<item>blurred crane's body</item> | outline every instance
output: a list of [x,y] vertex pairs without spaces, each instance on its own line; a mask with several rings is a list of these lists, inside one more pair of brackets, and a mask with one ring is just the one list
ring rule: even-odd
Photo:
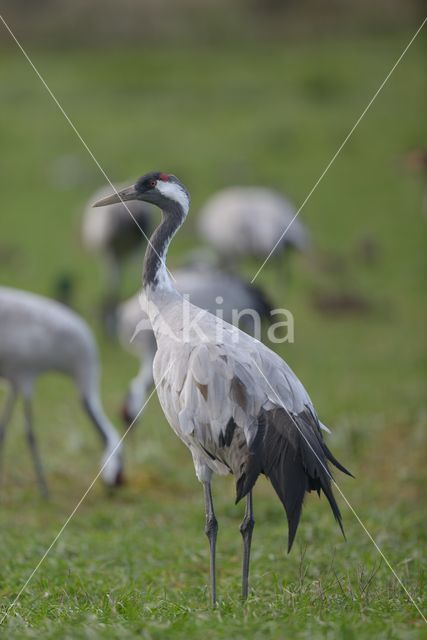
[[[279,356],[257,340],[213,315],[185,301],[173,285],[166,268],[165,261],[170,241],[185,220],[189,207],[189,193],[174,175],[154,172],[141,177],[135,185],[121,191],[119,195],[123,200],[144,200],[162,208],[163,219],[152,236],[145,255],[143,281],[148,313],[158,346],[154,362],[154,378],[160,403],[170,426],[191,451],[197,477],[203,485],[206,515],[206,531],[210,545],[212,602],[216,602],[216,573],[215,568],[217,525],[211,491],[211,475],[233,473],[236,479],[236,502],[246,496],[246,513],[240,529],[243,537],[243,562],[242,595],[247,597],[250,550],[253,526],[252,488],[261,472],[268,476],[285,509],[289,526],[288,549],[292,546],[299,521],[305,494],[313,490],[326,495],[335,517],[341,527],[341,514],[332,492],[328,461],[348,473],[333,456],[324,442],[319,421],[312,403],[302,384],[288,366]],[[113,196],[98,204],[114,203],[119,196]]]
[[100,189],[93,194],[85,209],[82,222],[82,235],[83,243],[87,250],[100,256],[104,261],[106,277],[104,306],[107,327],[112,333],[114,328],[114,310],[119,300],[123,265],[130,256],[145,245],[147,237],[151,230],[151,211],[149,205],[141,202],[129,203],[127,206],[121,203],[110,205],[100,210],[92,207],[92,203],[96,200],[110,194],[114,191],[108,186]]
[[3,448],[5,433],[16,400],[19,395],[23,398],[26,433],[36,471],[39,488],[43,494],[47,494],[47,487],[33,429],[31,400],[35,380],[44,373],[56,371],[71,377],[77,388],[85,409],[101,438],[104,445],[104,468],[101,475],[108,485],[120,484],[122,480],[122,456],[120,440],[117,432],[104,413],[99,396],[99,365],[96,345],[91,331],[81,317],[60,303],[29,292],[0,286],[0,377],[6,380],[10,387],[3,414],[0,418],[0,456]]
[[[274,190],[260,187],[229,187],[213,195],[201,209],[199,217],[199,230],[202,237],[220,253],[227,262],[234,262],[237,258],[250,257],[264,260],[274,250],[273,255],[277,257],[290,247],[303,251],[309,247],[309,234],[299,217],[293,220],[297,210],[292,203]],[[279,240],[278,247],[274,247]]]
[[[238,322],[239,326],[250,333],[259,329],[258,320],[270,320],[271,308],[263,292],[257,287],[246,282],[241,278],[199,262],[198,266],[182,268],[173,272],[174,285],[181,294],[185,294],[191,303],[214,314],[218,313],[225,321],[234,324]],[[123,346],[140,359],[141,365],[137,376],[131,381],[123,410],[124,417],[129,424],[133,423],[140,413],[144,404],[146,396],[153,384],[153,363],[157,348],[156,341],[148,316],[144,310],[144,295],[140,294],[134,296],[119,306],[117,317],[118,336]]]

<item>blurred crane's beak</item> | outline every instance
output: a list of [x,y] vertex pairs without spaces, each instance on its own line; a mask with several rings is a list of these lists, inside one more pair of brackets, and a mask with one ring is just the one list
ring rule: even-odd
[[91,206],[95,207],[99,207],[120,203],[124,201],[128,201],[138,199],[138,193],[136,190],[134,185],[132,185],[123,189],[104,198],[96,202]]

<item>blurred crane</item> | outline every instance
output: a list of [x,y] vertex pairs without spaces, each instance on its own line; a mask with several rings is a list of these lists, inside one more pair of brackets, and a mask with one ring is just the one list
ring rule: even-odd
[[240,258],[249,256],[264,260],[269,255],[285,230],[288,229],[272,255],[277,258],[291,247],[303,252],[309,245],[309,234],[299,217],[293,220],[296,210],[292,203],[274,190],[260,187],[229,187],[213,195],[201,209],[198,222],[200,235],[222,255],[226,263],[232,263]]
[[112,188],[108,186],[100,189],[92,195],[85,209],[82,222],[82,235],[83,243],[87,250],[98,255],[103,259],[105,267],[104,319],[108,333],[113,334],[115,329],[115,310],[119,300],[120,293],[123,264],[134,252],[144,246],[147,237],[151,230],[151,212],[149,206],[143,202],[130,203],[127,207],[121,203],[108,206],[101,210],[92,208],[93,201],[112,193]]
[[[252,489],[261,472],[269,477],[285,509],[289,525],[288,549],[292,546],[299,521],[305,494],[313,490],[326,495],[336,520],[342,529],[340,511],[333,495],[328,460],[347,474],[346,469],[334,458],[323,440],[320,423],[312,403],[302,384],[284,361],[260,342],[208,312],[186,302],[170,281],[165,263],[168,247],[172,238],[184,222],[189,208],[189,194],[181,182],[173,175],[158,172],[145,175],[132,186],[120,191],[123,200],[142,200],[156,205],[162,209],[163,219],[152,236],[145,255],[143,281],[148,313],[158,346],[153,368],[158,396],[165,415],[174,431],[191,451],[197,476],[204,488],[206,519],[206,533],[210,542],[212,602],[216,602],[215,550],[218,526],[214,511],[211,489],[212,475],[233,473],[236,478],[236,502],[246,496],[246,512],[240,528],[243,538],[243,561],[242,594],[247,597],[251,539],[254,525],[252,498]],[[115,195],[96,204],[103,205],[116,202],[119,198]],[[257,222],[261,228],[264,222],[261,217]]]
[[0,286],[0,377],[6,380],[10,387],[3,412],[0,418],[0,456],[3,450],[5,433],[17,397],[21,395],[23,399],[26,435],[35,468],[39,489],[44,496],[48,491],[34,432],[31,401],[34,383],[38,376],[46,372],[55,371],[71,376],[79,392],[85,410],[103,441],[104,449],[102,477],[108,486],[122,484],[122,452],[118,434],[104,413],[100,400],[98,387],[99,365],[96,346],[92,333],[81,317],[60,303],[28,292]]
[[[249,284],[240,277],[223,272],[204,263],[198,262],[196,266],[182,268],[173,272],[174,284],[178,291],[187,295],[190,302],[203,309],[216,313],[226,321],[233,324],[238,321],[240,327],[250,333],[259,330],[254,315],[261,320],[270,320],[271,307],[261,289]],[[153,384],[153,363],[157,348],[155,337],[148,317],[143,308],[144,302],[140,295],[136,295],[119,306],[117,316],[118,335],[123,347],[138,357],[141,363],[137,376],[131,381],[123,409],[123,416],[128,425],[133,423],[144,405],[146,396]]]

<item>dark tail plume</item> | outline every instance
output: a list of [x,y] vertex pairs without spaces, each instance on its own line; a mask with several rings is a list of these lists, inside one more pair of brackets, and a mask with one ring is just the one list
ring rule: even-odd
[[266,419],[267,423],[264,440],[263,453],[263,471],[270,480],[285,509],[289,525],[288,546],[288,552],[290,551],[294,540],[300,519],[305,493],[314,490],[319,494],[323,491],[329,503],[334,516],[344,536],[341,514],[332,491],[332,477],[327,465],[329,460],[342,471],[351,475],[332,455],[324,443],[317,425],[313,425],[313,419],[309,412],[304,412],[291,417],[283,408],[267,413]]
[[247,289],[252,297],[253,301],[253,309],[259,313],[261,317],[268,321],[266,322],[271,322],[271,312],[274,308],[272,304],[267,295],[260,287],[250,283],[244,283]]

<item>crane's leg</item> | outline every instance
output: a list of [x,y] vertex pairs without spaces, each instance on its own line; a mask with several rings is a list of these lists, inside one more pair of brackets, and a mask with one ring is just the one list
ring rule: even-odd
[[218,525],[214,511],[210,481],[203,482],[205,505],[206,521],[205,532],[209,540],[210,548],[210,571],[211,595],[212,605],[216,606],[216,544]]
[[103,303],[103,320],[106,332],[109,337],[114,338],[116,337],[117,327],[117,308],[119,303],[121,278],[121,265],[119,260],[114,254],[107,257],[106,268],[106,291]]
[[242,580],[242,596],[244,600],[248,597],[249,581],[250,550],[251,546],[252,534],[255,523],[253,515],[253,509],[252,492],[249,492],[246,497],[246,509],[244,518],[240,526],[240,530],[243,540],[243,557]]
[[8,394],[0,420],[0,480],[1,482],[2,470],[3,450],[5,434],[7,426],[12,415],[12,413],[15,403],[17,395],[16,389],[13,387],[11,387]]
[[26,435],[32,458],[36,474],[37,482],[41,493],[43,497],[47,498],[49,493],[45,479],[41,461],[33,429],[33,425],[31,401],[30,394],[24,394],[24,409],[25,427]]

